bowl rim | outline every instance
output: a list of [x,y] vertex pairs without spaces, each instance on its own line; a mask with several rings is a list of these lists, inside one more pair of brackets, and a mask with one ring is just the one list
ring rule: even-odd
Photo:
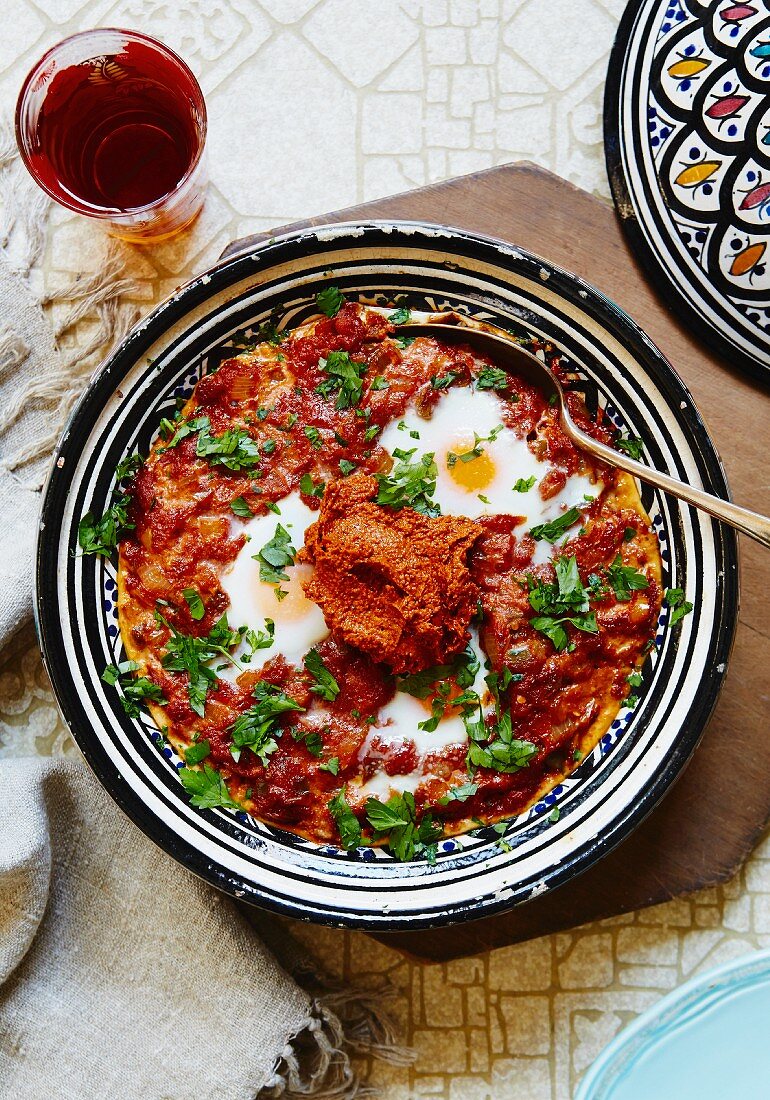
[[[706,469],[712,490],[730,498],[721,459],[685,383],[653,342],[622,308],[582,278],[508,241],[465,230],[417,220],[395,218],[326,223],[277,235],[223,260],[184,283],[138,322],[96,369],[70,415],[55,449],[44,486],[36,551],[34,620],[44,662],[60,713],[91,770],[121,809],[149,838],[195,874],[234,897],[269,910],[323,924],[387,932],[459,924],[503,911],[530,900],[519,896],[453,902],[447,912],[422,916],[393,914],[378,919],[325,904],[303,905],[301,897],[290,902],[277,898],[254,882],[239,878],[203,854],[152,811],[126,781],[88,729],[76,733],[77,722],[60,677],[54,633],[58,615],[56,574],[46,564],[56,556],[58,526],[48,521],[69,495],[56,474],[65,466],[71,431],[114,373],[121,379],[138,360],[143,343],[147,347],[166,330],[167,313],[183,302],[186,311],[204,301],[211,292],[271,266],[270,253],[311,238],[319,243],[348,235],[352,248],[363,229],[389,235],[402,229],[412,242],[416,233],[466,241],[483,249],[502,250],[540,280],[547,271],[548,287],[617,335],[625,333],[634,356],[644,356],[644,370],[668,397],[687,401],[687,409],[675,409]],[[653,779],[647,781],[635,800],[620,807],[609,829],[564,858],[544,876],[549,891],[559,887],[615,848],[647,817],[686,766],[704,732],[725,679],[738,622],[739,596],[737,537],[733,531],[712,521],[716,546],[724,563],[724,598],[715,611],[713,629],[714,663],[723,666],[706,691],[699,694],[680,730],[681,734]],[[268,260],[257,270],[254,255]]]

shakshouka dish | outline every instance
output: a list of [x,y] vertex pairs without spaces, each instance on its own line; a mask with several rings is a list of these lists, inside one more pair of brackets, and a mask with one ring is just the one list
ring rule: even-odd
[[[129,715],[145,705],[183,762],[178,773],[195,807],[239,810],[320,843],[346,848],[382,843],[399,859],[435,858],[437,838],[514,817],[561,780],[597,742],[623,704],[632,706],[662,602],[658,543],[632,477],[598,463],[575,448],[560,430],[557,412],[535,388],[461,346],[409,335],[409,310],[353,304],[330,285],[318,295],[319,313],[291,332],[264,325],[251,344],[202,378],[174,420],[163,420],[148,457],[130,456],[119,466],[110,509],[99,519],[85,515],[78,534],[83,552],[119,552],[118,609],[126,660],[105,670]],[[570,393],[570,411],[582,428],[608,444],[634,449],[600,413],[592,420],[580,396]],[[535,343],[533,347],[560,371],[554,348]]]

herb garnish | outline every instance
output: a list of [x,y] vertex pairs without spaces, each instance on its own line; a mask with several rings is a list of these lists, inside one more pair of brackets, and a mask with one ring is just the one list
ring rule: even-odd
[[553,520],[531,528],[529,533],[536,541],[543,540],[554,543],[573,525],[581,519],[581,513],[577,507],[572,507],[562,515]]
[[347,459],[340,459],[338,464],[340,472],[343,476],[347,476],[357,468],[357,464]]
[[526,479],[519,478],[513,486],[513,490],[522,493],[529,492],[534,486],[537,480],[535,474]]
[[212,465],[221,465],[234,472],[255,468],[259,461],[259,446],[246,429],[236,428],[228,429],[219,436],[211,435],[208,424],[200,430],[196,447],[196,457],[204,458]]
[[639,437],[634,437],[630,436],[621,437],[616,440],[616,447],[624,452],[637,461],[642,458],[643,442]]
[[210,755],[210,742],[207,738],[202,740],[196,741],[185,750],[184,755],[185,760],[188,765],[193,765],[199,763]]
[[303,662],[306,670],[313,678],[314,683],[310,690],[321,698],[328,701],[334,701],[339,693],[340,689],[338,682],[328,670],[316,649],[311,649],[305,657]]
[[309,425],[305,425],[303,430],[306,437],[314,448],[320,450],[323,446],[323,441],[319,431],[316,427]]
[[475,382],[476,388],[482,390],[489,389],[502,392],[510,387],[512,380],[509,374],[505,371],[499,368],[492,366],[483,366],[476,377]]
[[129,510],[131,502],[131,494],[120,488],[123,483],[134,476],[144,461],[139,454],[134,454],[121,460],[115,471],[115,481],[110,500],[110,504],[100,519],[96,520],[91,511],[83,515],[78,526],[78,541],[83,555],[96,554],[108,558],[117,548],[117,544],[124,535],[136,527],[129,519]]
[[230,506],[233,513],[242,518],[252,518],[253,513],[247,501],[243,496],[239,496],[232,501]]
[[397,461],[389,475],[377,475],[379,486],[376,502],[397,509],[408,507],[427,516],[434,517],[440,515],[440,507],[432,499],[436,486],[437,469],[433,453],[424,455],[416,462],[409,461],[416,452],[416,448],[407,451],[397,448],[392,452]]
[[278,749],[276,734],[280,733],[276,723],[281,715],[291,711],[304,711],[303,707],[276,686],[261,679],[256,685],[253,693],[257,703],[237,718],[230,730],[232,737],[231,756],[238,762],[243,748],[249,748],[260,760],[264,767],[267,767],[269,756]]
[[257,554],[251,556],[260,563],[260,580],[280,586],[276,589],[276,594],[280,591],[284,597],[287,593],[280,588],[281,581],[289,581],[288,574],[284,571],[285,567],[294,564],[296,551],[291,542],[291,534],[279,523],[276,527],[275,535],[261,549]]
[[208,764],[203,763],[202,771],[186,767],[181,769],[178,773],[184,787],[191,796],[190,803],[195,807],[204,809],[220,807],[236,810],[241,809],[240,805],[231,797],[223,776]]
[[330,758],[326,763],[319,765],[319,770],[328,772],[335,776],[338,774],[340,765],[339,758],[335,756]]
[[229,651],[240,643],[246,628],[235,630],[230,629],[226,613],[217,621],[208,635],[200,637],[182,634],[157,611],[154,618],[172,633],[165,645],[165,653],[160,662],[165,670],[175,672],[185,672],[188,677],[188,698],[192,710],[200,716],[204,715],[206,696],[209,688],[217,679],[216,672],[205,663],[218,655],[240,668]]
[[671,609],[669,621],[669,626],[674,627],[678,625],[684,617],[692,611],[694,605],[690,602],[684,600],[684,590],[680,588],[674,588],[672,589],[667,589],[664,594],[664,599],[666,603]]
[[411,318],[410,310],[406,307],[402,306],[393,311],[388,317],[388,321],[395,326],[406,324]]
[[335,316],[339,311],[346,300],[337,286],[327,286],[315,295],[316,304],[319,311],[331,318]]
[[336,392],[335,408],[341,410],[358,405],[363,391],[363,380],[366,370],[366,363],[352,360],[346,351],[331,351],[326,358],[319,359],[319,366],[328,377],[316,387],[316,393],[328,398]]
[[465,452],[459,454],[452,452],[447,452],[447,466],[450,468],[454,467],[458,461],[466,463],[480,457],[483,453],[482,443],[494,442],[504,428],[502,424],[493,429],[487,437],[483,437],[474,432],[474,444],[473,448]]
[[373,797],[368,798],[366,804],[366,817],[374,832],[374,841],[384,840],[389,851],[398,859],[405,862],[424,854],[429,863],[435,863],[437,853],[436,842],[444,831],[439,823],[434,822],[431,813],[424,813],[418,824],[414,797],[409,791],[402,794],[394,794],[384,803]]
[[460,786],[452,788],[443,796],[439,800],[439,805],[447,805],[453,801],[465,802],[478,791],[479,785],[473,782],[469,782]]
[[197,590],[193,588],[186,588],[182,590],[182,595],[188,606],[191,618],[197,621],[201,620],[205,615],[205,606],[201,597]]
[[119,700],[128,717],[135,718],[139,716],[141,704],[147,701],[155,702],[159,705],[165,705],[168,701],[163,697],[162,688],[145,676],[134,678],[131,674],[139,668],[136,661],[125,661],[117,665],[111,664],[106,667],[101,677],[104,682],[111,686],[120,686],[123,693]]
[[361,844],[361,825],[346,800],[344,794],[341,789],[326,805],[336,823],[340,836],[341,846],[347,850],[352,850]]
[[305,495],[318,498],[322,497],[325,489],[325,481],[314,482],[312,476],[308,473],[304,473],[300,481],[300,490]]
[[530,604],[537,615],[530,620],[530,626],[547,636],[558,652],[574,648],[574,643],[570,644],[568,635],[564,624],[569,624],[581,631],[588,633],[599,633],[595,613],[589,610],[589,590],[584,587],[579,575],[576,557],[557,559],[554,564],[556,575],[556,582],[545,582],[534,579],[531,575],[527,577]]
[[616,557],[606,571],[607,578],[614,591],[616,597],[621,603],[630,601],[632,591],[642,590],[648,588],[648,581],[645,575],[637,570],[632,566],[624,566],[619,552]]

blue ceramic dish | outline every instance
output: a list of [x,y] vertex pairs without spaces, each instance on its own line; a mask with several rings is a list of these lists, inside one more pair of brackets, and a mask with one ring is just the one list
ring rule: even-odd
[[706,972],[676,989],[618,1034],[594,1063],[578,1089],[574,1100],[730,1100],[741,1097],[758,1099],[770,1095],[770,1046],[767,1027],[770,1022],[770,950],[740,958]]

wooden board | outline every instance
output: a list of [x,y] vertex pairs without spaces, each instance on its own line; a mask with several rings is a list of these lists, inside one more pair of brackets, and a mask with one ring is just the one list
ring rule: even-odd
[[[770,663],[770,553],[741,536],[742,612],[728,676],[714,715],[691,764],[655,810],[621,846],[567,885],[505,913],[466,924],[432,931],[380,934],[377,938],[413,956],[443,961],[655,904],[730,878],[754,845],[770,816],[770,736],[768,727]],[[767,447],[770,442],[770,394],[698,343],[653,291],[627,247],[612,206],[529,164],[504,166],[281,228],[277,233],[304,226],[367,218],[403,218],[442,223],[503,238],[573,271],[611,297],[634,318],[670,360],[689,387],[723,458],[734,500],[759,511],[770,511]],[[266,238],[273,233],[234,242],[225,256]]]

